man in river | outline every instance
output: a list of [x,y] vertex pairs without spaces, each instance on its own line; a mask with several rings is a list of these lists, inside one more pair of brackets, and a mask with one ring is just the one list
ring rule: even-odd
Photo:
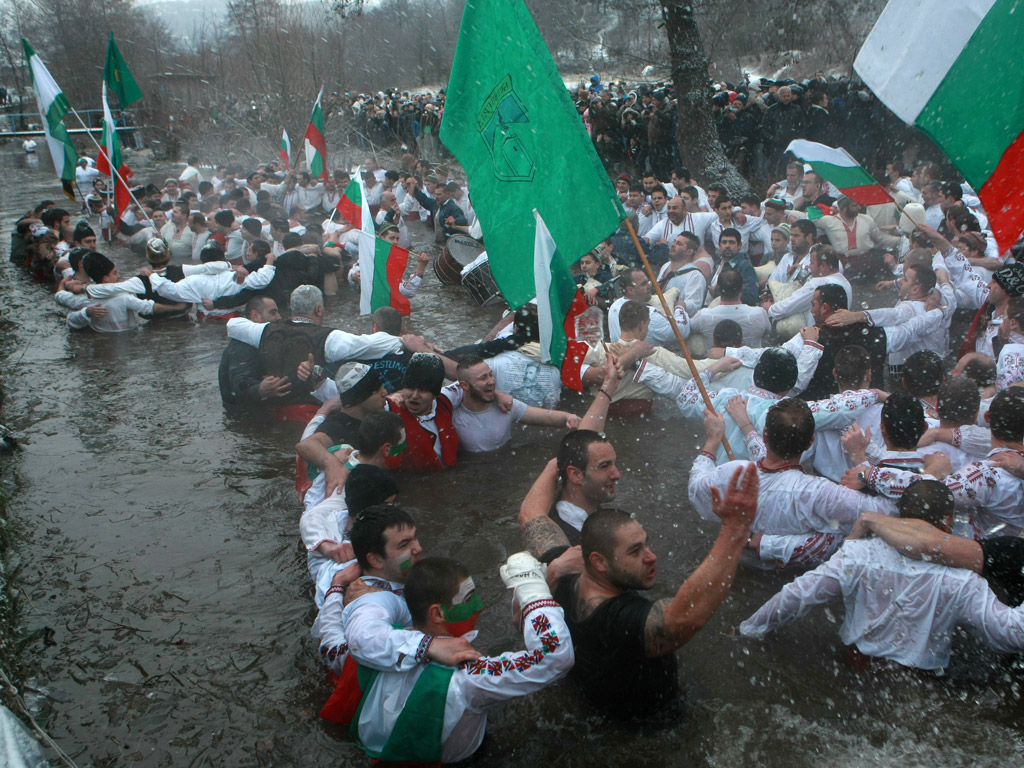
[[[582,573],[563,576],[555,586],[554,597],[566,611],[566,618],[576,650],[576,663],[570,675],[589,701],[610,718],[637,718],[672,712],[679,705],[680,691],[675,651],[690,640],[703,627],[727,596],[756,513],[759,479],[753,464],[737,468],[724,495],[713,489],[714,509],[723,524],[708,556],[672,597],[652,602],[638,593],[653,587],[657,573],[655,556],[642,525],[621,509],[600,509],[587,517],[582,529]],[[532,494],[525,500],[520,515],[528,549],[541,555],[560,534],[564,545],[567,540]]]

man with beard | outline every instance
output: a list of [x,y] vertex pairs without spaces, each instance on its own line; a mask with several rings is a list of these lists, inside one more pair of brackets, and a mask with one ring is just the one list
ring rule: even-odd
[[[587,518],[582,531],[583,573],[561,577],[554,591],[555,600],[563,607],[576,651],[576,662],[570,676],[585,695],[604,715],[617,718],[632,718],[674,713],[681,701],[675,652],[704,626],[727,595],[757,510],[759,478],[752,464],[736,469],[724,495],[714,490],[714,508],[723,524],[708,556],[676,592],[676,596],[652,602],[637,592],[655,586],[657,557],[648,545],[648,536],[642,525],[621,509],[601,509]],[[532,492],[525,501],[519,517],[535,521],[534,534],[551,525]],[[537,539],[526,529],[527,546],[533,548]]]
[[455,401],[461,393],[461,404],[454,409],[453,420],[462,448],[470,452],[496,451],[510,441],[512,424],[519,422],[529,425],[546,426],[576,430],[580,421],[579,417],[567,412],[529,406],[517,399],[513,399],[511,411],[501,410],[496,401],[497,390],[495,376],[486,362],[481,357],[467,357],[460,360],[457,367],[458,383],[445,387],[445,392]]

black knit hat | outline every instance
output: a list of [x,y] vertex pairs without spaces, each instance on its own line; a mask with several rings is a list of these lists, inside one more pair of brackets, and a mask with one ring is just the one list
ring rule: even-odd
[[430,353],[417,353],[409,360],[401,388],[418,389],[431,392],[435,397],[440,394],[445,376],[444,363],[438,355]]
[[86,220],[80,220],[75,226],[73,234],[73,240],[79,242],[87,237],[95,237],[96,233]]
[[109,259],[99,252],[91,251],[83,257],[83,268],[93,282],[98,283],[102,282],[103,278],[115,268],[115,264]]
[[389,472],[371,464],[358,464],[351,471],[345,483],[345,499],[350,517],[354,517],[368,507],[384,503],[390,498],[398,493],[397,485]]

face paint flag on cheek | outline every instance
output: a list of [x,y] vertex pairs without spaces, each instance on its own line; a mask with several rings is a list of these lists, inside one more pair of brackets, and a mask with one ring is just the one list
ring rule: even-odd
[[441,606],[447,628],[452,636],[461,636],[474,629],[479,615],[484,610],[484,604],[481,598],[475,593],[475,585],[470,577],[463,581],[451,607]]

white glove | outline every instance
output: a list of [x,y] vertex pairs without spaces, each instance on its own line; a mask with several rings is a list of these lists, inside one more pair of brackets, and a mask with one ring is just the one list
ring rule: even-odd
[[499,568],[499,573],[506,587],[514,589],[513,597],[520,607],[524,607],[538,600],[553,599],[546,580],[547,566],[540,562],[528,552],[524,551],[511,555],[503,566]]

